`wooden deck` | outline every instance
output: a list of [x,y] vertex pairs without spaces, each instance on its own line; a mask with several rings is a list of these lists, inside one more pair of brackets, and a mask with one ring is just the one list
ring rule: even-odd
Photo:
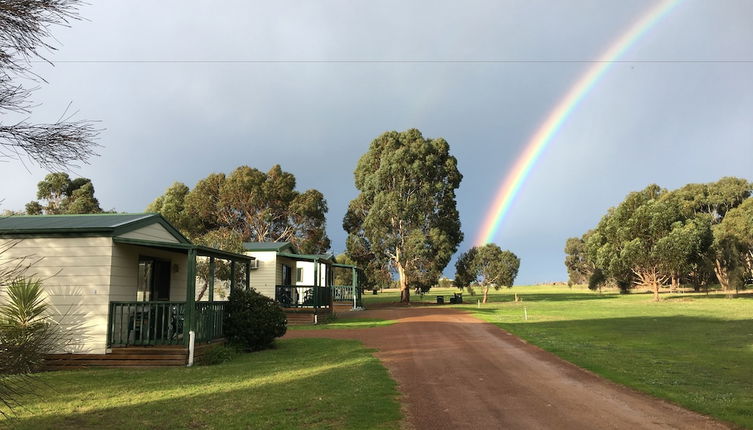
[[[188,349],[183,346],[135,346],[112,348],[111,352],[106,354],[50,354],[45,357],[45,370],[63,370],[93,368],[146,368],[179,367],[186,366],[188,361]],[[210,343],[195,344],[194,353],[194,362],[199,361],[206,351],[217,345],[224,344],[224,338]]]

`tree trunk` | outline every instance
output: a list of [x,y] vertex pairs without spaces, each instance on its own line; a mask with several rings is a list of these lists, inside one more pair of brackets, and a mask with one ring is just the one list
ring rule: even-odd
[[488,296],[489,286],[484,286],[483,289],[483,298],[482,303],[486,304],[487,302]]
[[670,290],[673,292],[677,292],[679,288],[679,281],[678,276],[677,276],[673,274],[671,277],[671,285]]
[[410,303],[410,291],[408,287],[405,270],[401,263],[398,261],[396,265],[398,271],[400,291],[401,295],[401,303]]
[[659,294],[659,285],[658,281],[653,283],[654,299],[657,303],[658,302],[660,301]]
[[719,259],[714,259],[714,272],[722,288],[726,293],[728,297],[732,295],[729,290],[730,285],[729,274],[727,268],[723,266]]

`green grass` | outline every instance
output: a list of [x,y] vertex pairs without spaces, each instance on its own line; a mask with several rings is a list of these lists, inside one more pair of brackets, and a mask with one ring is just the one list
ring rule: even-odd
[[278,340],[276,349],[238,356],[232,361],[221,365],[157,370],[99,370],[52,372],[38,375],[45,390],[23,399],[24,407],[17,410],[17,417],[8,424],[17,429],[86,429],[90,428],[131,429],[221,428],[226,429],[320,429],[339,428],[362,429],[397,429],[401,418],[395,383],[371,352],[356,341],[318,339]]
[[311,330],[334,329],[353,329],[386,326],[396,323],[396,320],[388,320],[372,318],[343,318],[341,319],[332,319],[324,323],[313,325],[297,325],[289,326],[287,330]]
[[[476,297],[463,296],[473,303],[458,306],[580,366],[614,381],[671,401],[693,410],[753,429],[753,300],[753,294],[731,299],[719,294],[662,294],[662,302],[655,303],[649,294],[620,295],[615,293],[599,294],[583,289],[546,286],[529,286],[502,290],[491,295],[491,302],[477,308]],[[516,292],[523,302],[512,301]]]

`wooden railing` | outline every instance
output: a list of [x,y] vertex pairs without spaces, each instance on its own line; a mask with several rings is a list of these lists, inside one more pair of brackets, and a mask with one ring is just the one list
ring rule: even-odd
[[362,306],[362,297],[361,293],[360,288],[351,286],[332,286],[332,298],[334,302],[345,302],[354,303],[354,294],[355,296],[355,306]]
[[226,302],[196,302],[197,313],[196,336],[196,342],[206,342],[224,337],[223,332],[223,321]]
[[[148,345],[174,345],[183,344],[187,335],[186,319],[186,303],[165,301],[153,302],[122,302],[110,302],[108,320],[108,346]],[[223,337],[222,325],[225,302],[196,302],[196,342],[205,342]]]
[[330,308],[332,300],[332,294],[331,287],[327,286],[314,286],[298,285],[294,286],[288,285],[277,285],[275,291],[275,300],[284,308]]

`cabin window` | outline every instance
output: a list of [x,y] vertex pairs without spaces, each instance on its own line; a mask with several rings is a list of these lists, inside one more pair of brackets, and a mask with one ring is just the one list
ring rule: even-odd
[[139,260],[138,272],[137,301],[168,301],[170,297],[170,275],[172,266],[170,261],[158,259],[150,257],[140,257]]

